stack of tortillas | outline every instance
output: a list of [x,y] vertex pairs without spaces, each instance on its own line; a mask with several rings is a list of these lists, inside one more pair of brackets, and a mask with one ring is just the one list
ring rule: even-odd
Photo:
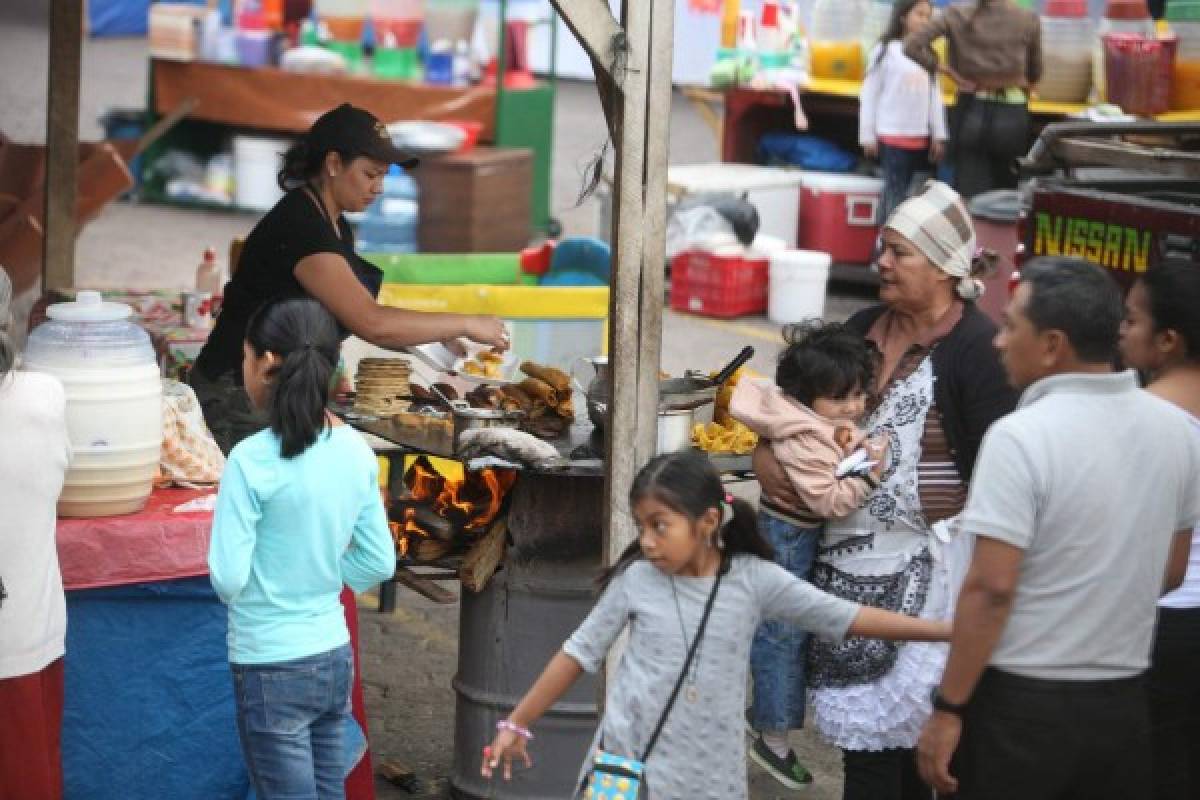
[[355,385],[356,394],[354,408],[357,413],[379,416],[386,416],[407,410],[410,405],[411,391],[410,387],[411,365],[405,358],[372,358],[361,359],[356,370]]

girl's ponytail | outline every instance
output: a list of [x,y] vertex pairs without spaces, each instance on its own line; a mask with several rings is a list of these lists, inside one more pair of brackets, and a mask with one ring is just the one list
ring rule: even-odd
[[253,316],[247,326],[246,340],[257,356],[274,353],[281,361],[274,374],[268,409],[270,427],[281,440],[281,456],[291,459],[307,450],[326,426],[325,410],[339,353],[340,339],[336,322],[330,314],[317,300],[304,296],[293,296],[270,301]]
[[726,559],[738,554],[748,554],[772,561],[775,555],[772,546],[759,534],[756,512],[748,502],[739,498],[734,498],[722,507],[731,509],[730,517],[722,522],[720,539]]
[[303,452],[315,442],[317,435],[325,426],[325,409],[328,397],[328,389],[336,366],[313,346],[303,345],[284,356],[273,385],[269,411],[271,426],[281,438],[281,452],[284,458],[290,458]]

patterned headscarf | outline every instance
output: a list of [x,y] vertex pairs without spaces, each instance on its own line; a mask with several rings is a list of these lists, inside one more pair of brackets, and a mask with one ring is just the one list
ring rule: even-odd
[[920,193],[911,197],[898,206],[884,226],[905,237],[940,270],[959,280],[956,290],[962,299],[973,300],[983,295],[983,283],[973,278],[973,264],[976,254],[976,240],[971,218],[960,195],[947,185],[933,179],[925,183]]

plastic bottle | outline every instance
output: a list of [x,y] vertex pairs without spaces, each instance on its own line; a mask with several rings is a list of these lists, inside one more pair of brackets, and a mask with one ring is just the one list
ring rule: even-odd
[[1094,25],[1089,17],[1086,0],[1047,0],[1041,19],[1044,65],[1044,75],[1037,88],[1040,99],[1050,102],[1081,103],[1087,100],[1092,81],[1092,46],[1096,36]]
[[738,0],[723,0],[720,30],[720,37],[721,47],[728,50],[734,49],[737,45],[740,5]]
[[224,279],[223,271],[216,261],[216,253],[212,247],[207,247],[204,252],[202,260],[196,271],[195,282],[195,290],[216,297],[223,295]]
[[417,253],[418,189],[415,181],[398,166],[393,165],[385,177],[383,194],[364,212],[356,235],[356,248],[360,253]]
[[1178,40],[1171,96],[1171,109],[1186,110],[1200,108],[1200,2],[1184,0],[1173,0],[1167,7],[1166,17],[1172,31],[1178,36]]
[[1145,0],[1108,0],[1104,16],[1099,24],[1093,50],[1092,67],[1093,93],[1099,101],[1107,99],[1107,86],[1105,70],[1105,52],[1103,38],[1106,33],[1129,33],[1151,38],[1155,37],[1155,24],[1149,13]]
[[468,43],[463,40],[458,40],[455,45],[452,70],[453,85],[463,87],[470,85],[470,81],[472,69],[471,64],[471,57]]

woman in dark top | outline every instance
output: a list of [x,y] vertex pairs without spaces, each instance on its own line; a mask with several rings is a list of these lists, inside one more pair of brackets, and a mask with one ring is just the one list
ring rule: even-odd
[[[966,545],[954,535],[954,519],[963,507],[975,457],[986,428],[1016,404],[991,341],[997,329],[971,300],[979,296],[974,231],[960,196],[943,184],[929,181],[921,193],[900,204],[883,229],[884,249],[879,261],[881,304],[853,315],[845,324],[874,342],[883,354],[879,383],[873,388],[863,426],[873,435],[887,434],[890,443],[880,484],[858,511],[827,523],[810,580],[815,586],[840,597],[922,618],[948,618],[953,608],[956,581],[965,567]],[[811,718],[821,735],[843,750],[845,776],[843,800],[929,800],[931,792],[917,776],[912,750],[930,710],[929,696],[944,667],[945,647],[921,643],[894,644],[850,638],[841,643],[811,642],[808,659]],[[753,459],[766,502],[781,508],[795,508],[789,481],[767,447],[759,447]]]
[[501,349],[508,348],[508,336],[501,320],[488,316],[420,312],[383,306],[375,301],[382,284],[382,271],[355,254],[353,234],[342,212],[363,211],[382,191],[382,182],[390,163],[412,168],[417,162],[396,148],[383,125],[367,111],[344,104],[320,116],[302,140],[286,153],[278,181],[287,194],[257,223],[245,242],[236,271],[225,289],[223,305],[215,327],[196,362],[190,382],[200,400],[206,420],[222,450],[227,453],[237,442],[265,426],[265,421],[254,412],[241,385],[242,348],[247,321],[265,301],[283,294],[308,294],[320,301],[337,318],[343,338],[351,334],[386,349],[463,337]]

